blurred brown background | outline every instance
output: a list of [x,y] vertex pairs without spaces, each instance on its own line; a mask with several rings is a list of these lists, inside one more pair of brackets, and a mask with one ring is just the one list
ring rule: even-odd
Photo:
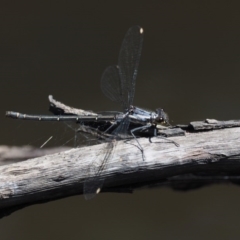
[[[100,80],[102,72],[108,65],[116,64],[119,50],[126,31],[133,25],[141,25],[145,30],[143,49],[137,80],[134,104],[151,109],[162,107],[169,113],[172,124],[185,123],[195,120],[202,120],[206,118],[215,118],[221,120],[240,119],[239,105],[240,101],[240,26],[239,1],[167,1],[163,0],[133,1],[24,1],[1,1],[0,16],[0,75],[1,145],[32,145],[39,146],[49,137],[53,135],[55,139],[51,144],[60,145],[65,144],[73,133],[65,124],[53,123],[25,122],[4,118],[5,110],[11,110],[29,113],[48,114],[48,102],[47,97],[50,93],[57,99],[67,104],[84,109],[90,109],[95,111],[120,109],[103,95],[100,88]],[[236,239],[240,234],[240,189],[233,186],[213,186],[204,189],[183,193],[165,189],[139,191],[132,195],[122,194],[101,194],[92,201],[85,201],[82,195],[49,203],[25,208],[0,221],[1,240],[10,239],[172,239]]]

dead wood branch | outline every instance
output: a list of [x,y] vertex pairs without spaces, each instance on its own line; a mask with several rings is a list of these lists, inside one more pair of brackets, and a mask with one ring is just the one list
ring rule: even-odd
[[[120,140],[114,149],[113,155],[100,177],[105,179],[102,192],[129,192],[142,187],[155,187],[165,185],[181,190],[190,189],[217,182],[222,182],[239,183],[240,169],[240,127],[235,127],[211,131],[192,133],[188,133],[184,136],[170,138],[181,145],[178,147],[164,139],[153,138],[151,144],[146,137],[139,139],[141,145],[144,149],[145,161],[136,145],[134,140],[126,142]],[[95,146],[84,147],[28,160],[0,167],[0,211],[1,217],[8,215],[19,209],[33,204],[45,202],[83,193],[83,186],[85,179],[94,177],[94,171],[90,171],[98,167],[105,154],[105,144],[93,145]]]
[[24,146],[20,147],[14,146],[6,146],[2,145],[1,147],[0,145],[0,166],[14,163],[26,160],[32,158],[34,158],[55,153],[68,150],[71,148],[67,147],[59,147],[43,149],[30,146]]
[[48,97],[50,105],[49,110],[53,113],[57,115],[66,115],[71,114],[75,115],[90,116],[97,116],[97,113],[91,112],[93,111],[88,111],[71,107],[64,104],[59,101],[55,100],[52,95],[49,95]]

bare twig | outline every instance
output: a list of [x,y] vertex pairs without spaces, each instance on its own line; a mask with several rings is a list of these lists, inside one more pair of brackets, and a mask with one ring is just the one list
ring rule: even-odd
[[64,104],[59,101],[55,100],[52,95],[49,95],[48,100],[49,98],[50,106],[50,111],[57,115],[61,113],[62,115],[65,114],[81,115],[90,116],[97,116],[97,113],[91,112],[93,111],[88,111],[71,107]]

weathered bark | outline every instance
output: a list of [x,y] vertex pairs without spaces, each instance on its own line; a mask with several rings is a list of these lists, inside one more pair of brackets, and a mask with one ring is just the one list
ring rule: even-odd
[[[138,148],[135,140],[127,141],[120,141],[116,143],[108,162],[106,166],[99,177],[99,179],[105,179],[102,192],[131,192],[136,189],[143,187],[155,187],[164,185],[180,190],[187,190],[218,182],[223,183],[229,182],[238,184],[240,175],[240,127],[198,132],[194,131],[193,125],[188,129],[192,128],[192,132],[186,132],[185,136],[172,137],[171,139],[178,143],[181,146],[177,147],[165,139],[157,138],[152,138],[153,143],[150,143],[147,138],[141,138],[139,141],[144,150],[144,157]],[[84,181],[95,177],[98,168],[104,158],[107,144],[93,145],[95,146],[84,147],[28,160],[3,166],[0,167],[0,216],[2,217],[11,213],[23,207],[83,193],[83,187]]]
[[44,149],[46,148],[40,149],[42,148],[37,148],[30,146],[24,146],[20,147],[14,146],[6,146],[2,145],[1,147],[0,145],[0,166],[14,163],[19,162],[32,158],[34,158],[55,153],[68,150],[71,148],[67,147],[60,147],[50,148]]

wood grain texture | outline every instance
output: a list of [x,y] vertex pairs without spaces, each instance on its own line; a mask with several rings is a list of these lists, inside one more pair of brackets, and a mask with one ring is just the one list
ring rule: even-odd
[[[154,187],[166,184],[175,189],[181,189],[182,185],[177,186],[176,179],[185,179],[185,186],[193,184],[196,179],[202,179],[199,185],[204,185],[204,178],[207,184],[214,183],[214,179],[218,179],[222,182],[230,182],[238,184],[240,173],[240,127],[194,133],[187,133],[183,136],[169,138],[180,144],[180,148],[171,143],[168,143],[166,139],[156,138],[152,138],[153,144],[146,138],[139,139],[141,145],[144,149],[144,159],[134,140],[128,141],[119,141],[115,146],[112,155],[99,178],[105,179],[102,192],[129,192],[142,187]],[[106,143],[92,146],[74,149],[3,166],[0,167],[0,217],[7,215],[23,207],[83,193],[83,184],[86,179],[93,178],[104,157],[106,150]]]

